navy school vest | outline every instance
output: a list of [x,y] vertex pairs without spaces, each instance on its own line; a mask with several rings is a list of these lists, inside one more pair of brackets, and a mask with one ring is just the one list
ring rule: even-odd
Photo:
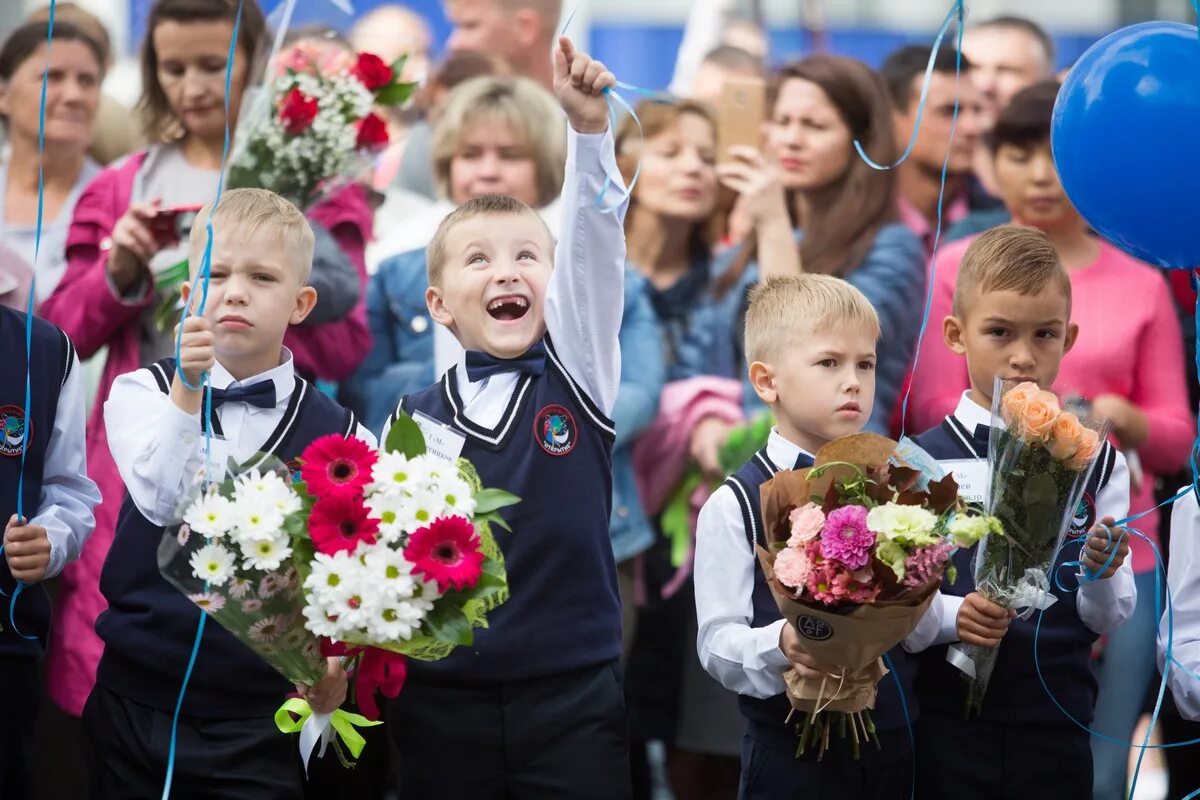
[[[26,448],[22,494],[24,515],[30,519],[38,514],[48,442],[54,428],[60,392],[71,371],[75,355],[71,342],[60,329],[36,316],[32,321],[30,388],[30,405],[25,409],[26,367],[26,314],[0,305],[0,353],[3,357],[7,378],[0,383],[0,421],[3,425],[3,437],[0,441],[0,535],[17,508],[17,490],[21,474],[22,450]],[[15,607],[10,606],[16,587],[5,557],[0,554],[0,588],[6,596],[0,596],[0,658],[38,658],[43,651],[49,630],[51,611],[48,597],[41,584],[26,587],[17,599]],[[37,636],[31,641],[23,636]],[[17,631],[11,629],[15,620]]]
[[[762,528],[760,487],[783,468],[771,462],[765,447],[726,480],[726,484],[733,490],[741,508],[748,546],[753,554],[756,544],[766,548],[765,533]],[[739,695],[739,703],[742,713],[750,722],[754,731],[795,745],[795,733],[791,725],[784,725],[792,706],[783,693],[767,699]],[[895,678],[888,674],[879,684],[875,707],[870,713],[882,738],[894,739],[896,748],[900,746],[899,736],[886,737],[886,733],[902,731],[906,728],[904,713]],[[755,553],[752,628],[764,627],[782,618]],[[911,719],[915,720],[918,714],[913,685],[916,669],[915,659],[899,645],[887,653],[904,690],[904,701]],[[812,466],[813,460],[802,453],[797,463],[789,468],[800,469]],[[876,749],[870,746],[862,751],[865,758]],[[802,717],[798,714],[792,716],[793,724]],[[779,732],[786,732],[786,740],[779,737]],[[906,750],[893,751],[891,755],[907,752]],[[894,748],[890,740],[887,748]]]
[[[1099,685],[1091,665],[1091,649],[1098,637],[1078,616],[1076,597],[1078,581],[1075,568],[1061,568],[1064,561],[1077,560],[1078,547],[1069,545],[1060,551],[1051,576],[1051,588],[1059,600],[1042,615],[1040,634],[1037,630],[1038,612],[1023,620],[1014,620],[1003,638],[980,716],[981,720],[998,723],[1069,723],[1049,697],[1038,678],[1034,660],[1034,639],[1037,632],[1038,658],[1043,676],[1058,702],[1083,724],[1091,723]],[[966,683],[960,670],[946,661],[947,645],[934,647],[921,654],[916,691],[923,707],[961,717],[964,709]],[[916,437],[915,441],[936,459],[987,458],[987,448],[954,416]],[[1115,449],[1105,442],[1067,536],[1080,536],[1096,523],[1096,498],[1111,476],[1116,457]],[[975,590],[973,576],[976,547],[957,551],[953,560],[958,572],[956,583],[943,582],[942,593],[964,597]],[[1055,586],[1055,573],[1064,589]]]
[[[106,644],[96,677],[99,684],[140,704],[168,712],[174,709],[193,645],[201,611],[158,572],[157,551],[165,530],[146,519],[127,494],[121,507],[114,540],[101,572],[100,587],[109,607],[97,619],[96,632]],[[295,690],[291,683],[211,618],[206,623],[201,646],[184,698],[182,714],[204,718],[249,718],[273,714],[288,693]],[[261,448],[289,464],[314,440],[327,434],[353,435],[357,422],[354,415],[298,376],[283,417]],[[175,370],[173,357],[147,366],[164,395],[169,393]],[[214,433],[219,427],[214,413]]]
[[505,558],[510,597],[488,615],[488,628],[475,630],[473,645],[456,648],[448,658],[434,662],[409,661],[409,678],[454,683],[492,683],[539,678],[619,659],[621,652],[621,612],[614,560],[608,531],[612,492],[613,424],[567,373],[547,335],[547,370],[540,376],[521,375],[498,425],[487,429],[465,417],[455,368],[448,371],[437,384],[402,399],[393,415],[421,413],[457,430],[466,437],[461,455],[475,465],[484,486],[505,489],[522,500],[500,512],[513,532],[494,527],[493,532]]

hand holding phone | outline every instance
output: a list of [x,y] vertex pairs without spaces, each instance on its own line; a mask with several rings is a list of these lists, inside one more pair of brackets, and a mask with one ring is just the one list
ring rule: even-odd
[[730,78],[723,83],[718,110],[718,162],[723,163],[733,159],[729,151],[733,147],[744,147],[761,149],[763,124],[766,111],[766,83],[760,78]]

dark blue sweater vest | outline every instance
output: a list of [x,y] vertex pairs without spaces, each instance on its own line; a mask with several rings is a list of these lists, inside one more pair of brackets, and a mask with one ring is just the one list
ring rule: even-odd
[[500,512],[513,531],[493,530],[505,558],[510,598],[488,614],[488,628],[475,630],[473,643],[436,662],[409,661],[409,679],[456,683],[494,683],[539,678],[618,659],[621,653],[621,610],[608,527],[612,493],[613,424],[566,372],[547,335],[547,370],[539,376],[522,375],[498,424],[490,430],[472,422],[463,415],[456,370],[449,370],[439,383],[403,399],[396,411],[420,412],[466,435],[461,455],[475,465],[484,486],[504,489],[520,497],[520,502]]
[[[1035,668],[1034,653],[1035,632],[1042,676],[1058,701],[1077,721],[1091,723],[1098,687],[1091,663],[1091,648],[1098,637],[1078,616],[1076,592],[1079,586],[1075,568],[1062,568],[1063,562],[1077,559],[1078,545],[1068,545],[1061,549],[1051,574],[1051,588],[1059,600],[1042,615],[1039,633],[1037,611],[1026,620],[1014,619],[1001,643],[980,718],[986,722],[1019,724],[1067,722],[1062,713],[1043,689]],[[916,691],[923,707],[961,717],[964,709],[966,683],[963,674],[946,660],[947,646],[937,646],[921,654]],[[948,417],[942,424],[916,437],[916,442],[937,459],[987,458],[986,447],[973,441],[971,434],[955,417]],[[1067,538],[1083,535],[1096,522],[1096,498],[1111,476],[1116,457],[1115,450],[1106,443],[1087,485]],[[958,573],[955,584],[943,583],[942,593],[964,597],[975,590],[973,576],[976,547],[958,551],[953,557]],[[1056,573],[1063,588],[1055,586]]]
[[[896,679],[903,685],[904,699],[911,719],[915,720],[918,714],[913,687],[917,661],[900,646],[887,653],[897,676],[888,675],[879,684],[875,707],[870,713],[880,733],[905,730],[906,724]],[[767,547],[761,512],[761,486],[782,469],[771,461],[764,447],[726,481],[740,503],[748,546],[754,554],[756,545]],[[739,695],[739,705],[744,716],[759,730],[785,732],[794,747],[795,733],[785,723],[792,706],[783,693],[767,699]],[[764,627],[783,618],[766,582],[762,569],[755,554],[752,628]],[[790,468],[801,469],[812,466],[812,459],[802,453],[800,459]],[[867,752],[873,752],[875,748],[867,748]],[[794,715],[793,723],[799,718]]]
[[[101,574],[100,587],[109,607],[97,619],[96,632],[106,644],[96,678],[101,685],[140,704],[164,711],[174,711],[202,611],[160,575],[157,554],[165,529],[148,521],[126,494],[119,516],[115,536]],[[192,717],[239,719],[272,715],[294,686],[214,620],[207,620],[199,652],[184,698],[182,713]],[[352,435],[357,424],[354,416],[298,376],[285,413],[262,449],[286,463],[299,456],[311,441],[328,434]],[[174,359],[166,359],[148,367],[164,393],[169,393],[174,373]]]
[[[24,515],[28,518],[36,517],[39,508],[47,447],[54,428],[60,391],[70,373],[74,359],[74,349],[66,335],[55,326],[37,317],[32,320],[30,391],[30,408],[25,410],[26,366],[26,315],[0,305],[0,349],[8,378],[0,384],[0,419],[5,429],[0,445],[0,535],[17,508],[17,488],[20,481],[23,431],[26,449],[22,494]],[[15,607],[11,606],[16,586],[5,557],[0,554],[0,590],[7,596],[0,596],[0,658],[38,658],[43,651],[49,630],[51,612],[48,598],[41,584],[26,587],[17,599]],[[31,641],[23,636],[37,636]],[[11,629],[15,620],[17,631]]]

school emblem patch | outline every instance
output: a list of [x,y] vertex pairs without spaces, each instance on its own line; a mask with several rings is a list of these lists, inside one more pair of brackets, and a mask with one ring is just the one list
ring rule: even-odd
[[1084,535],[1096,524],[1096,513],[1095,502],[1090,493],[1084,492],[1079,501],[1072,518],[1068,535],[1076,537]]
[[831,628],[825,621],[805,615],[798,617],[796,625],[799,633],[806,638],[815,641],[823,641],[829,639],[833,636],[833,632]]
[[544,407],[536,414],[534,422],[534,438],[542,449],[547,453],[554,456],[565,456],[575,447],[577,435],[576,424],[570,412],[562,406],[552,404]]
[[[3,425],[4,434],[3,439],[0,443],[0,455],[12,457],[19,457],[22,452],[22,442],[26,427],[26,417],[22,408],[14,405],[0,406],[0,421]],[[26,441],[31,443],[34,433],[34,428],[30,423]]]

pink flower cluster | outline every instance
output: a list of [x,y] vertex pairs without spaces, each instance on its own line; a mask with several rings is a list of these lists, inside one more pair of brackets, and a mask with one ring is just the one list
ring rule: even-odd
[[819,551],[819,546],[809,543],[808,554],[811,560],[811,568],[807,576],[806,587],[813,598],[827,605],[834,605],[844,602],[863,604],[873,601],[879,595],[880,587],[874,583],[872,571],[863,569],[851,569],[840,561],[822,556]]
[[871,602],[879,593],[880,587],[875,585],[873,573],[867,568],[877,536],[866,526],[867,508],[855,505],[840,507],[826,516],[817,505],[810,503],[792,511],[789,517],[791,532],[787,547],[777,554],[774,564],[775,577],[784,585],[798,592],[803,590],[822,603],[830,605],[846,602],[861,604]]
[[940,543],[917,549],[905,559],[905,574],[901,584],[907,587],[915,587],[923,585],[940,572],[955,547],[953,540],[945,540]]

